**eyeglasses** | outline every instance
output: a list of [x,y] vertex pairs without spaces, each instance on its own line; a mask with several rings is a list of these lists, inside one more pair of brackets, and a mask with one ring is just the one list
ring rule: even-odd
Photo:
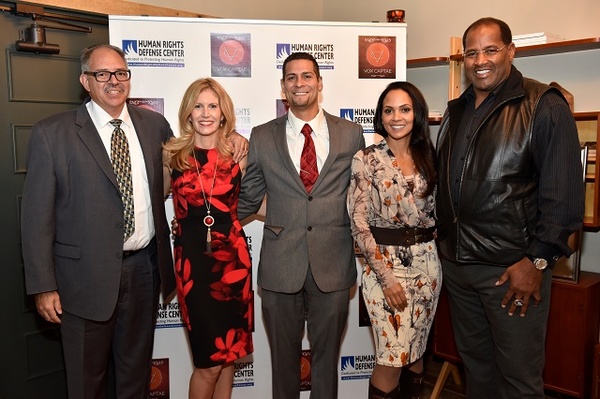
[[495,56],[496,54],[500,52],[508,46],[506,43],[503,47],[499,48],[490,48],[482,50],[470,50],[463,53],[464,58],[469,59],[474,59],[481,53],[487,58]]
[[95,80],[98,82],[107,82],[111,80],[113,75],[119,81],[128,81],[131,76],[131,70],[117,70],[113,72],[108,71],[104,70],[99,71],[83,71],[83,74],[90,76],[94,76]]

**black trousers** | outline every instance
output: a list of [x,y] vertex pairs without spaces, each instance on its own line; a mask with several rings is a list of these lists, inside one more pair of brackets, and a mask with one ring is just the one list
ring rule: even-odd
[[118,399],[148,399],[153,343],[160,282],[157,264],[156,246],[154,242],[146,248],[123,260],[122,276],[118,301],[113,314],[109,320],[100,322],[82,318],[64,311],[61,322],[61,329],[67,376],[69,399],[105,399],[107,394],[107,372],[111,361],[114,368],[114,378],[115,386],[110,388],[108,392],[115,392]]
[[483,265],[461,265],[442,259],[444,283],[448,291],[453,328],[458,351],[464,363],[466,375],[466,391],[468,399],[487,399],[491,398],[506,399],[545,399],[542,375],[545,362],[545,341],[550,303],[550,296],[552,272],[548,269],[544,271],[541,290],[542,300],[538,306],[530,305],[524,318],[519,316],[520,309],[512,316],[508,316],[508,306],[502,309],[501,302],[508,289],[510,281],[496,288],[495,283],[501,274],[505,273],[506,268]]

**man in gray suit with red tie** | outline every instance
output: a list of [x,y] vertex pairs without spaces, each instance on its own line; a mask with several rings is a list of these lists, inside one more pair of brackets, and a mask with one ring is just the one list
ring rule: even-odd
[[238,211],[240,219],[257,212],[265,195],[268,199],[258,274],[258,284],[262,290],[262,310],[271,351],[273,399],[298,399],[300,392],[300,362],[305,315],[312,356],[311,399],[337,399],[339,349],[348,314],[349,291],[356,281],[356,267],[346,202],[352,156],[365,145],[362,129],[359,125],[329,114],[321,109],[318,101],[323,85],[317,61],[308,53],[293,53],[284,61],[281,88],[290,106],[288,114],[252,129],[247,169],[242,183]]
[[126,105],[130,87],[130,73],[123,53],[119,48],[107,45],[97,45],[82,51],[80,82],[91,97],[76,109],[49,117],[34,125],[30,141],[22,206],[22,240],[27,292],[34,295],[38,312],[49,322],[60,323],[70,399],[105,398],[108,359],[114,358],[117,398],[148,399],[154,330],[160,283],[165,297],[175,289],[168,225],[165,216],[161,144],[173,136],[167,120],[158,113]]

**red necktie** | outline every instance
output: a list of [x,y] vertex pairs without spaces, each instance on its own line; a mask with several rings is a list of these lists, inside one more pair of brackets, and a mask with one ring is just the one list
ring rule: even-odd
[[316,153],[314,143],[311,136],[312,130],[309,124],[305,124],[301,131],[301,133],[306,137],[301,156],[300,165],[300,177],[308,193],[310,193],[314,184],[318,177],[318,173]]

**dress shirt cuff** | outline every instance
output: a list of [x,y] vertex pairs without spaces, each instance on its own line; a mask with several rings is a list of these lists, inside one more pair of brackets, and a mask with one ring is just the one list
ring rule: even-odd
[[559,260],[562,255],[556,248],[550,245],[544,243],[534,239],[529,248],[526,252],[526,256],[531,259],[540,258],[545,259],[548,263],[549,267],[553,267],[555,263]]

